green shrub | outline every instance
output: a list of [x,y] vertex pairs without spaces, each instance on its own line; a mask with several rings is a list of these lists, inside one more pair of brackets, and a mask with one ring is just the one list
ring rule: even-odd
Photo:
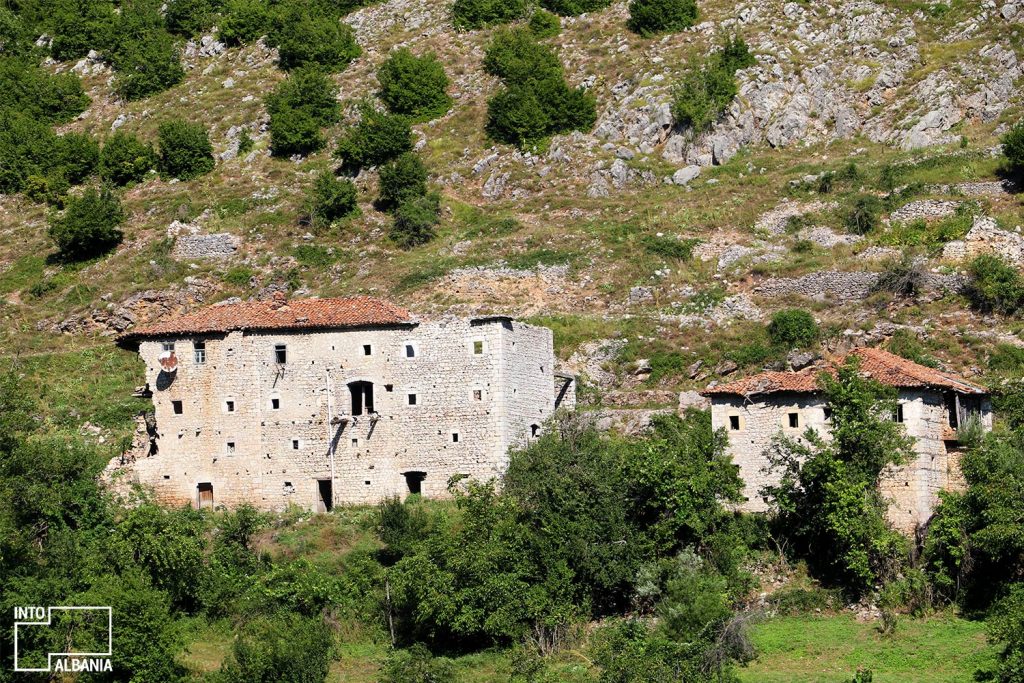
[[258,617],[242,627],[234,642],[231,659],[222,666],[219,680],[225,683],[252,683],[258,681],[292,681],[304,683],[320,682],[326,678],[331,660],[332,634],[320,617],[312,618],[283,613],[275,616]]
[[230,46],[236,46],[250,43],[267,34],[271,25],[270,11],[266,0],[230,0],[220,21],[218,34],[219,40]]
[[550,134],[568,133],[575,130],[587,131],[592,128],[597,118],[595,97],[584,88],[572,88],[562,79],[550,78],[534,82],[532,86],[542,106],[548,114],[550,122]]
[[646,235],[641,240],[644,249],[648,252],[659,256],[687,261],[692,257],[692,252],[695,246],[700,243],[700,239],[681,239],[670,237],[660,237],[652,235]]
[[51,217],[48,234],[59,250],[62,258],[71,261],[81,260],[104,254],[118,245],[123,240],[123,234],[119,227],[124,220],[125,215],[118,198],[108,190],[98,191],[90,187],[79,197],[70,197],[62,215]]
[[353,214],[358,210],[357,199],[357,191],[355,186],[349,179],[339,179],[331,171],[322,171],[316,177],[307,197],[306,214],[311,225],[316,228],[328,225],[337,220]]
[[99,50],[110,42],[118,19],[112,3],[104,0],[72,0],[72,2],[58,3],[51,8],[52,14],[47,20],[52,38],[50,46],[50,54],[55,60],[64,61],[85,57],[91,49]]
[[407,649],[391,651],[384,664],[380,683],[453,683],[457,680],[452,661],[444,657],[434,657],[423,644],[416,644]]
[[755,61],[742,37],[726,40],[719,51],[700,63],[690,63],[682,79],[673,88],[672,113],[678,123],[699,132],[707,129],[727,110],[738,91],[735,76],[736,70],[752,65]]
[[453,24],[457,30],[467,30],[478,29],[486,26],[511,22],[524,17],[528,8],[527,0],[455,0],[452,9]]
[[539,43],[531,32],[522,28],[497,30],[485,51],[483,65],[486,72],[503,80],[506,85],[517,85],[539,80],[563,78],[563,68],[556,54],[549,46]]
[[561,20],[557,15],[540,8],[534,10],[530,17],[528,24],[529,31],[538,39],[543,39],[558,36],[561,31]]
[[279,49],[279,64],[281,68],[289,70],[302,66],[317,66],[330,73],[342,71],[362,52],[349,25],[341,23],[338,17],[309,12],[297,6],[285,13],[277,28],[270,35],[271,42]]
[[698,16],[698,12],[695,0],[631,0],[629,7],[630,16],[627,25],[629,29],[642,36],[647,37],[664,32],[676,32],[694,25]]
[[1019,171],[1024,168],[1024,120],[1016,124],[1000,139],[1003,146],[1003,154],[1009,166],[1014,170]]
[[500,91],[489,100],[485,128],[487,135],[495,140],[525,148],[535,145],[543,140],[551,129],[551,118],[542,106],[533,88],[524,85],[506,88]]
[[[185,72],[180,63],[179,51],[173,36],[161,29],[151,29],[136,37],[129,34],[121,39],[110,58],[116,71],[115,88],[119,95],[129,101],[141,99],[170,88],[183,80]],[[118,25],[118,33],[128,30],[129,26]]]
[[156,166],[157,158],[153,146],[142,141],[134,135],[124,131],[119,130],[106,140],[101,151],[99,163],[100,175],[104,180],[121,186],[134,182],[139,182]]
[[248,287],[252,279],[255,275],[255,271],[246,266],[234,266],[224,274],[223,279],[225,283],[238,287]]
[[10,109],[0,108],[0,192],[11,194],[22,190],[29,176],[46,176],[52,171],[57,145],[57,138],[52,129],[47,123],[33,116]]
[[390,236],[392,240],[404,248],[408,248],[420,245],[430,241],[434,237],[436,225],[440,222],[440,197],[436,194],[429,194],[424,196],[414,197],[401,204],[395,211]]
[[546,9],[563,16],[577,16],[585,13],[598,11],[607,7],[611,4],[611,0],[541,0],[540,4]]
[[168,32],[188,38],[198,35],[212,26],[215,19],[214,8],[210,0],[169,0],[166,5],[165,14],[165,22]]
[[774,344],[786,347],[806,347],[817,341],[819,334],[819,329],[812,315],[807,311],[800,309],[785,309],[775,313],[767,327],[769,337]]
[[190,123],[181,119],[174,119],[160,124],[158,130],[159,152],[158,169],[163,177],[185,180],[192,179],[212,171],[215,164],[212,147],[205,129],[200,123]]
[[82,133],[68,133],[57,138],[56,153],[56,164],[64,178],[73,185],[80,184],[95,171],[99,163],[100,149],[98,142],[88,134]]
[[19,15],[5,7],[0,7],[0,54],[11,56],[21,56],[32,52],[32,36]]
[[411,151],[413,147],[411,126],[408,119],[403,116],[376,111],[369,104],[362,107],[362,115],[360,121],[340,140],[335,154],[346,169],[356,170],[361,168],[378,166],[407,152]]
[[413,120],[428,120],[444,114],[451,105],[451,100],[446,91],[449,85],[449,80],[442,65],[433,53],[417,58],[406,48],[401,48],[390,55],[377,71],[377,76],[381,86],[381,98],[392,113],[409,116]]
[[416,154],[409,152],[382,166],[379,171],[380,181],[380,190],[376,205],[378,209],[386,211],[392,210],[412,198],[427,195],[427,183],[428,173],[425,166]]
[[270,115],[271,153],[276,156],[290,156],[294,154],[308,154],[322,148],[326,144],[320,129],[337,121],[340,116],[340,109],[336,98],[337,88],[324,73],[313,67],[302,67],[294,70],[267,98],[267,109]]
[[971,261],[967,269],[971,277],[968,294],[974,307],[985,312],[996,312],[1009,315],[1017,312],[1024,304],[1024,281],[1014,267],[997,255],[983,254]]
[[853,233],[863,235],[877,228],[880,223],[880,219],[882,208],[882,201],[874,195],[860,195],[854,201],[845,218],[846,227]]
[[0,81],[5,85],[0,91],[0,108],[9,108],[40,119],[48,123],[66,123],[89,107],[90,98],[85,94],[80,81],[74,73],[51,74],[26,59],[0,58]]

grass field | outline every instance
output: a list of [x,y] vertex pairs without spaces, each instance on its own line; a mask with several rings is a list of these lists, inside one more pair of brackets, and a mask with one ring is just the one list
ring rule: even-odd
[[860,623],[851,615],[842,614],[823,617],[800,616],[776,618],[755,627],[753,637],[759,654],[757,660],[739,671],[741,680],[749,683],[796,682],[849,682],[859,666],[872,670],[874,681],[881,683],[901,682],[930,683],[975,680],[975,672],[991,670],[995,661],[995,649],[986,642],[983,623],[950,616],[937,616],[925,619],[902,618],[894,634],[887,637],[880,634],[875,623]]

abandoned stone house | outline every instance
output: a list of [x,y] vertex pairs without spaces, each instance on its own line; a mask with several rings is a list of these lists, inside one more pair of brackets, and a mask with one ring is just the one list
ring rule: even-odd
[[[903,465],[889,468],[883,475],[880,488],[889,502],[889,518],[895,527],[908,533],[929,520],[938,501],[938,491],[962,487],[959,465],[958,429],[969,419],[978,419],[985,430],[991,429],[992,415],[988,392],[983,388],[955,375],[920,365],[880,349],[860,348],[850,353],[859,358],[861,372],[898,391],[898,406],[893,419],[903,424],[908,435],[914,438],[915,460]],[[828,405],[818,387],[817,377],[823,368],[818,367],[796,372],[765,372],[731,382],[709,387],[702,393],[712,401],[712,427],[726,429],[729,451],[744,483],[746,501],[740,508],[749,511],[766,511],[767,505],[760,493],[761,488],[779,483],[779,474],[769,471],[766,451],[777,434],[798,438],[810,427],[827,436],[829,425]]]
[[420,320],[401,307],[369,297],[292,300],[221,304],[130,331],[118,339],[121,345],[137,349],[146,366],[147,393],[153,397],[155,424],[151,417],[145,451],[124,464],[133,480],[152,489],[157,499],[168,504],[233,505],[247,502],[264,509],[281,509],[290,503],[324,512],[339,503],[375,503],[388,496],[409,494],[445,495],[450,477],[460,475],[487,480],[506,469],[509,449],[536,436],[557,407],[573,408],[575,397],[572,377],[555,374],[551,331],[501,316]]

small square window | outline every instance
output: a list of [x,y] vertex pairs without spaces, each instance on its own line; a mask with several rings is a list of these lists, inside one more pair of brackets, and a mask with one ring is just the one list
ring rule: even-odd
[[484,352],[484,342],[481,340],[474,340],[473,343],[473,355],[482,355]]
[[405,354],[407,358],[414,358],[416,355],[416,350],[414,344],[405,344]]
[[787,414],[788,424],[790,428],[799,428],[799,414],[795,412],[791,412]]
[[160,345],[162,346],[162,351],[167,352],[175,352],[175,342],[164,342]]
[[180,400],[173,400],[171,401],[173,412],[174,414],[179,415],[183,414],[183,402]]
[[169,480],[171,478],[170,475],[165,475],[167,474],[163,475],[163,479],[165,480]]
[[291,443],[292,443],[292,446],[293,450],[299,450],[300,446],[300,441],[297,439],[293,439]]
[[451,439],[453,443],[458,443],[460,439],[460,437],[459,433],[455,432],[454,431],[451,435]]
[[271,406],[272,410],[279,410],[280,408],[280,398],[271,398]]
[[353,447],[358,446],[358,438],[352,438],[351,440],[351,444]]
[[363,355],[366,356],[371,356],[372,354],[372,346],[368,344],[364,345],[363,346]]
[[227,412],[234,412],[235,410],[235,402],[232,400],[227,400],[226,403],[226,408]]
[[206,364],[206,351],[205,342],[198,341],[193,343],[194,351],[194,362],[198,365]]
[[291,488],[292,486],[292,482],[288,481],[286,481],[285,480],[284,485],[287,488]]
[[730,415],[729,418],[729,424],[730,430],[734,431],[738,431],[740,428],[740,417],[737,415]]
[[235,447],[235,442],[229,440],[226,444],[226,452],[230,454],[235,452],[236,448]]
[[364,485],[368,485],[367,486],[371,485],[371,481],[369,480],[364,480]]
[[476,401],[482,401],[482,399],[483,393],[481,389],[474,389],[472,392],[473,399]]
[[279,344],[274,346],[274,350],[275,362],[278,364],[286,364],[287,360],[287,349],[285,344]]
[[413,393],[409,393],[408,396],[408,405],[413,406],[417,405],[417,394]]

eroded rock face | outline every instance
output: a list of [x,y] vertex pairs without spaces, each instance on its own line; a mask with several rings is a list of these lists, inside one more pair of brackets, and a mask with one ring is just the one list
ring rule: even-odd
[[943,252],[943,258],[957,261],[966,260],[983,253],[993,253],[1001,256],[1016,265],[1024,265],[1024,236],[1017,232],[1011,232],[998,228],[995,220],[990,217],[975,217],[972,227],[964,239],[951,242],[945,245]]

